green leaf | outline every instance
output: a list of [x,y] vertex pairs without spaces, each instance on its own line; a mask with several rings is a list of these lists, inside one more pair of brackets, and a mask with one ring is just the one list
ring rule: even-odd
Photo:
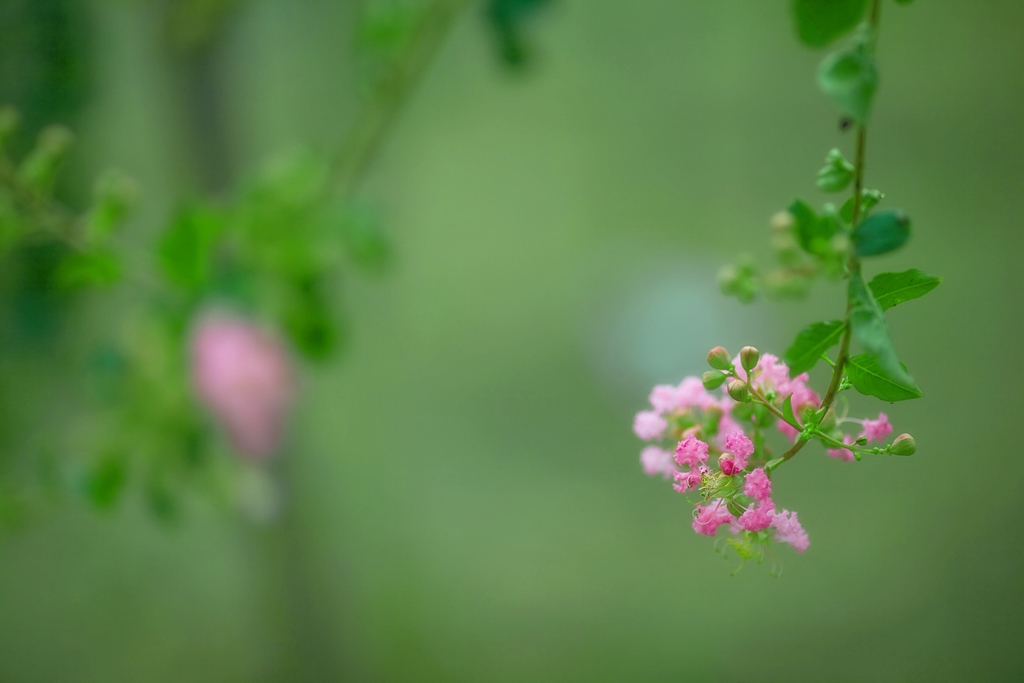
[[911,229],[910,219],[903,212],[890,210],[873,215],[861,222],[853,231],[852,238],[858,256],[870,256],[884,254],[895,250],[902,246],[909,238]]
[[827,255],[830,251],[830,241],[833,235],[840,231],[841,227],[833,214],[818,215],[806,202],[797,199],[790,206],[788,210],[794,219],[794,232],[798,242],[803,249],[809,253],[816,255]]
[[[890,378],[881,368],[877,360],[869,354],[861,354],[848,359],[846,366],[847,377],[860,394],[876,397],[889,402],[903,401],[922,397],[923,393],[913,382],[905,383]],[[907,368],[901,364],[905,374]]]
[[62,261],[56,273],[56,282],[60,288],[70,291],[92,286],[102,287],[111,285],[120,280],[122,275],[121,263],[116,254],[106,251],[72,253]]
[[[861,193],[861,206],[859,218],[862,219],[869,214],[872,209],[884,198],[884,194],[877,190],[863,189]],[[840,209],[839,214],[842,219],[848,224],[852,224],[853,220],[854,198],[850,197],[844,203]]]
[[855,44],[832,53],[824,59],[819,68],[817,78],[819,86],[840,108],[857,122],[863,125],[867,121],[878,82],[878,75],[873,56],[868,48],[866,40],[859,40]]
[[212,269],[212,260],[215,243],[224,229],[225,217],[220,211],[208,205],[194,204],[179,208],[158,246],[157,253],[159,264],[168,279],[187,290],[200,290],[209,282]]
[[860,270],[851,274],[848,292],[850,307],[849,319],[853,336],[869,354],[877,360],[881,372],[895,383],[918,390],[914,381],[898,358],[882,310],[864,281]]
[[792,345],[786,352],[784,358],[793,376],[808,371],[814,367],[823,354],[838,343],[845,328],[845,324],[842,320],[841,321],[817,322],[803,328],[798,334]]
[[826,165],[818,173],[816,184],[820,189],[827,192],[839,192],[845,189],[854,178],[854,166],[844,158],[840,150],[833,148],[826,157]]
[[876,300],[883,311],[907,301],[921,297],[933,290],[942,282],[941,278],[931,276],[917,269],[911,269],[900,273],[882,273],[873,278],[869,286]]
[[799,424],[794,413],[792,406],[792,394],[788,394],[784,400],[782,406],[782,412],[785,420],[793,425]]
[[125,460],[121,454],[110,454],[103,459],[87,476],[85,484],[87,494],[92,503],[99,509],[106,509],[112,507],[119,498],[127,478],[127,474]]
[[867,0],[793,0],[792,9],[796,31],[801,42],[811,47],[823,47],[854,28],[863,16]]

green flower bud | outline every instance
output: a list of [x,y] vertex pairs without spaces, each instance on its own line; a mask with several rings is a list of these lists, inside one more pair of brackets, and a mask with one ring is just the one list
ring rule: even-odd
[[862,436],[858,436],[854,442],[854,444],[861,446],[865,446],[867,443],[867,437],[864,435],[860,435]]
[[915,454],[916,450],[916,441],[910,434],[905,433],[898,436],[890,446],[889,449],[890,454],[903,456]]
[[747,346],[741,349],[740,355],[742,367],[749,372],[752,371],[760,359],[760,353],[755,347]]
[[702,374],[702,381],[706,390],[713,390],[719,388],[725,381],[727,377],[724,373],[718,370],[710,370]]
[[746,383],[738,379],[731,379],[727,385],[727,391],[730,397],[739,402],[744,403],[749,400],[749,393]]
[[707,358],[708,363],[713,369],[724,371],[733,371],[733,365],[728,352],[724,347],[718,346],[709,351]]

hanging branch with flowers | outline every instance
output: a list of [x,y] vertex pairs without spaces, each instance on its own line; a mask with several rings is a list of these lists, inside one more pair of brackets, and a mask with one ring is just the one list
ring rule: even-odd
[[[836,193],[852,188],[851,196],[838,208],[826,203],[820,213],[799,199],[771,220],[780,268],[762,275],[748,260],[722,270],[722,291],[747,303],[761,293],[775,297],[799,296],[819,277],[847,280],[847,298],[843,318],[804,326],[782,359],[749,346],[734,357],[722,347],[713,348],[706,359],[711,367],[701,378],[687,377],[679,386],[657,385],[650,395],[650,408],[635,415],[634,433],[649,444],[640,455],[645,473],[663,476],[693,504],[693,530],[700,535],[715,536],[722,526],[728,528],[727,542],[743,560],[762,561],[772,542],[786,543],[803,554],[810,540],[795,512],[780,507],[772,497],[772,479],[778,469],[815,440],[837,461],[859,461],[865,456],[914,454],[916,440],[906,433],[888,441],[893,429],[885,412],[864,420],[836,414],[836,399],[848,389],[892,403],[922,397],[921,391],[896,353],[883,311],[929,293],[941,280],[916,269],[879,274],[867,281],[861,260],[897,250],[910,238],[911,220],[899,210],[873,211],[885,195],[864,187],[867,125],[878,82],[875,54],[882,0],[795,0],[793,10],[798,36],[806,44],[818,48],[846,35],[845,45],[825,57],[817,73],[818,86],[842,109],[841,130],[856,126],[855,157],[851,164],[837,148],[830,151],[816,181],[822,191]],[[832,366],[831,378],[823,396],[810,387],[808,372],[821,360]],[[777,456],[765,438],[773,426],[789,440],[790,447]]]

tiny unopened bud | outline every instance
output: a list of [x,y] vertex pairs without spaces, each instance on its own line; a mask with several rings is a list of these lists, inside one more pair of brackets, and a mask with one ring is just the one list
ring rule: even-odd
[[760,353],[755,347],[747,346],[741,349],[740,355],[742,367],[749,372],[755,368],[760,359]]
[[702,381],[705,388],[710,391],[719,388],[725,381],[727,377],[722,371],[716,370],[709,370],[702,374]]
[[749,401],[749,394],[748,389],[745,383],[738,379],[731,379],[727,385],[727,391],[730,397],[739,402],[743,403]]
[[894,441],[889,448],[890,454],[904,456],[916,453],[916,441],[910,434],[905,433],[898,436]]
[[863,435],[859,436],[858,436],[854,442],[856,445],[863,446],[867,444],[867,436]]
[[740,471],[731,455],[723,454],[719,459],[719,465],[723,474],[727,476],[730,476],[739,472]]
[[728,352],[724,347],[718,346],[709,351],[707,358],[708,363],[713,369],[724,371],[733,371],[733,365]]
[[794,217],[789,211],[780,211],[773,215],[770,220],[770,225],[772,229],[778,232],[786,231],[793,227],[794,223]]

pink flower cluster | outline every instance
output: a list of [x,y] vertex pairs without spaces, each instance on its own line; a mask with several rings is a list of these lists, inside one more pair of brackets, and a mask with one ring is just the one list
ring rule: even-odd
[[[788,366],[772,354],[764,353],[751,373],[751,385],[766,396],[773,396],[775,402],[781,405],[785,398],[791,396],[791,404],[795,415],[799,421],[802,414],[809,409],[816,409],[820,407],[821,400],[818,394],[808,386],[809,376],[806,372],[790,379]],[[779,420],[777,424],[780,431],[793,443],[800,432],[785,421]],[[748,377],[737,355],[733,362],[737,376],[745,381]]]
[[191,369],[193,385],[198,396],[226,430],[234,448],[240,453],[255,459],[263,459],[272,454],[279,445],[288,409],[293,399],[295,381],[290,359],[282,343],[275,337],[241,318],[222,313],[210,313],[200,318],[194,329],[191,341]]

